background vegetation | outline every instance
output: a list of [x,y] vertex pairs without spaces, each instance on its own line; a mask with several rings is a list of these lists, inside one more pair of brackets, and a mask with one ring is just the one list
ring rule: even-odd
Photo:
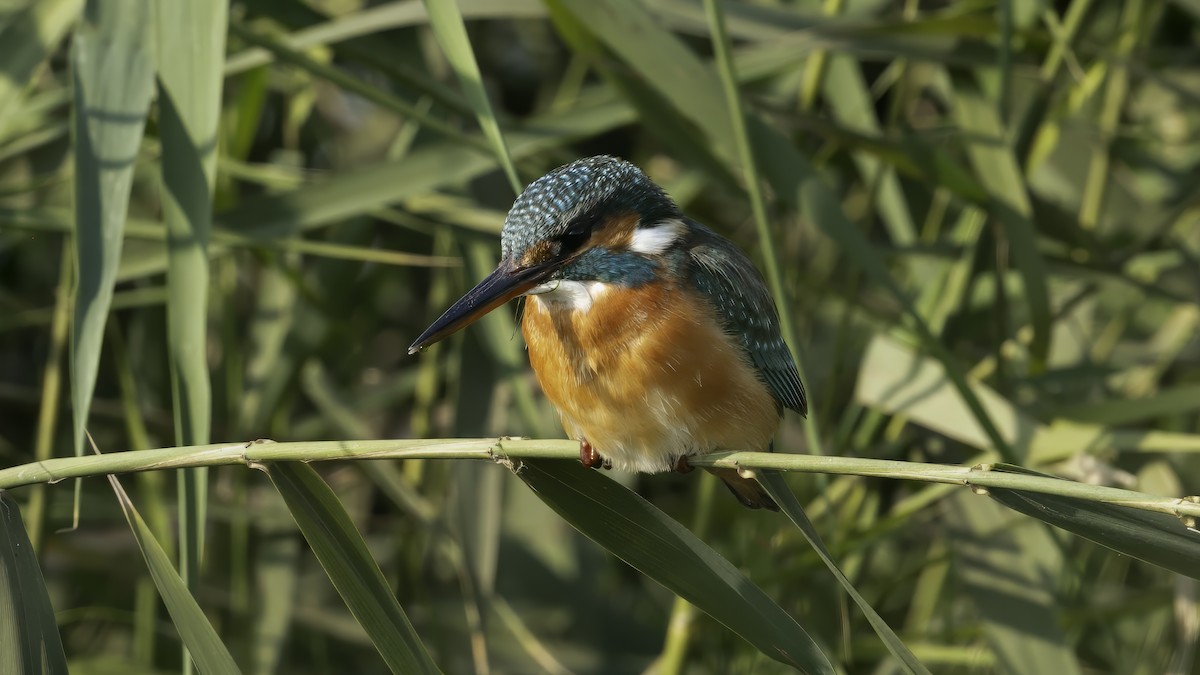
[[[0,20],[0,466],[88,452],[83,423],[103,452],[252,440],[562,437],[528,370],[511,312],[503,311],[416,357],[405,349],[424,326],[496,262],[499,229],[514,193],[495,148],[502,137],[521,184],[579,156],[609,152],[637,161],[694,217],[735,240],[773,274],[814,406],[808,422],[789,416],[776,443],[780,452],[958,464],[1006,461],[1077,480],[1171,497],[1200,493],[1200,268],[1199,5],[1192,0],[1048,1],[824,0],[722,2],[732,71],[715,58],[712,17],[697,0],[460,0],[468,33],[445,2],[432,30],[422,2],[235,0],[232,4],[3,0]],[[19,489],[6,498],[0,551],[20,551],[16,503],[46,582],[72,673],[178,671],[181,645],[226,645],[198,651],[204,672],[363,673],[420,667],[422,647],[446,673],[775,673],[785,666],[626,564],[639,542],[593,544],[502,466],[479,460],[412,459],[320,465],[332,493],[297,465],[276,464],[268,477],[240,466],[144,473],[125,479],[132,503],[100,478]],[[1001,503],[1086,534],[1124,532],[1128,551],[1196,576],[1195,539],[1173,515],[1142,522],[1087,502],[1037,500],[1028,495],[867,477],[815,475],[788,479],[847,576],[930,671],[941,673],[1197,673],[1197,581],[1001,507]],[[841,672],[887,674],[901,667],[798,530],[778,515],[747,511],[699,474],[615,477],[697,534],[799,622]],[[553,491],[554,463],[522,476],[561,512],[573,497]],[[747,128],[740,132],[721,76],[737,78]],[[715,614],[729,624],[735,600],[719,600]],[[27,584],[39,567],[12,555]],[[345,538],[320,542],[321,527]]]

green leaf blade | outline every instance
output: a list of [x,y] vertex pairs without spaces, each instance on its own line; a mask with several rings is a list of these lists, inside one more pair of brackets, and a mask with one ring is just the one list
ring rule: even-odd
[[240,670],[181,576],[115,476],[109,476],[109,481],[146,562],[152,578],[192,661],[204,675],[240,675]]
[[[1149,512],[1058,495],[1033,493],[1024,491],[990,488],[987,494],[994,500],[1013,510],[1068,531],[1117,552],[1195,579],[1200,580],[1200,533],[1170,515]],[[1009,465],[992,465],[991,470],[1047,477],[1053,477],[1047,474]]]
[[363,627],[392,672],[406,675],[419,673],[436,674],[441,672],[431,658],[398,602],[361,536],[335,494],[313,469],[303,463],[270,463],[265,469],[321,564],[351,612]]
[[[217,126],[220,111],[228,4],[222,0],[198,0],[194,2],[158,4],[155,13],[159,50],[158,71],[159,131],[162,147],[162,195],[168,242],[167,290],[167,345],[169,354],[177,444],[205,444],[209,441],[212,409],[207,346],[207,324],[209,277],[208,249],[213,209],[212,203],[217,151]],[[201,468],[179,472],[181,573],[191,588],[198,587],[207,515],[207,469]]]
[[808,673],[834,673],[832,664],[804,629],[736,568],[681,525],[618,483],[575,465],[549,460],[524,460],[517,474],[542,500],[587,537],[733,630],[770,658]]
[[99,366],[101,350],[120,260],[134,166],[142,138],[153,89],[154,65],[152,37],[148,28],[152,8],[147,0],[103,0],[92,3],[76,33],[72,51],[74,98],[73,117],[75,156],[75,259],[77,274],[72,332],[72,393],[75,452],[82,456],[85,446],[85,430]]
[[771,471],[758,472],[757,479],[783,511],[801,531],[829,569],[863,612],[889,651],[907,672],[913,675],[931,675],[928,671],[875,610],[862,596],[842,571],[822,541],[818,533],[780,473]]
[[1037,364],[1044,364],[1049,351],[1052,320],[1045,263],[1037,245],[1037,232],[1033,219],[1033,210],[1024,179],[1013,152],[1005,140],[1006,131],[998,110],[970,85],[964,82],[957,89],[955,100],[955,117],[965,134],[983,139],[969,144],[968,154],[980,180],[991,196],[991,211],[1002,225],[1024,285],[1024,298],[1029,310],[1034,336],[1031,348]]
[[46,585],[22,521],[18,505],[9,492],[0,490],[0,673],[36,673],[50,675],[64,675],[68,672],[66,659]]

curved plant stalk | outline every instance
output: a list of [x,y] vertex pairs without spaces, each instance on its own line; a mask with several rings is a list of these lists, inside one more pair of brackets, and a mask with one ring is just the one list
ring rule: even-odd
[[[745,596],[746,582],[733,579],[737,571],[682,527],[637,496],[601,475],[545,459],[575,459],[578,447],[574,442],[501,438],[280,443],[258,442],[122,452],[81,458],[66,457],[0,470],[0,489],[71,478],[128,472],[239,464],[267,470],[278,484],[280,476],[299,476],[318,487],[312,470],[288,463],[353,459],[446,458],[495,460],[509,466],[556,511],[584,534],[729,626],[767,654],[812,672],[826,672],[827,664],[816,645],[760,592]],[[819,541],[778,477],[768,470],[872,476],[961,485],[1033,517],[1049,522],[1120,552],[1194,578],[1200,577],[1200,497],[1169,499],[1111,487],[1078,483],[1005,465],[959,466],[857,458],[761,453],[722,453],[692,458],[693,466],[761,470],[778,502],[790,504],[789,513],[814,542]],[[388,662],[394,669],[407,662],[432,667],[409,626],[404,632],[412,638]],[[891,630],[879,629],[889,647],[911,672],[925,672]],[[279,485],[295,515],[315,503],[301,493],[316,493],[316,488],[292,491]],[[400,620],[377,624],[376,645],[385,653]],[[715,578],[743,591],[712,597]],[[314,522],[304,529],[310,540],[329,529]],[[358,608],[374,618],[382,609],[370,602]],[[355,586],[350,594],[359,600],[375,595]],[[346,546],[326,542],[325,559]],[[322,487],[320,501],[332,506],[332,493]],[[779,616],[762,625],[763,613]],[[731,603],[740,608],[736,613],[722,610]],[[779,630],[762,632],[764,625],[774,625]],[[368,567],[366,556],[355,557]]]
[[[578,459],[578,442],[565,440],[484,438],[476,439],[416,439],[269,443],[232,443],[107,453],[96,456],[58,458],[0,469],[0,490],[42,483],[54,483],[65,479],[156,470],[252,464],[280,461],[317,461],[391,459],[483,459],[510,463],[525,459]],[[984,494],[989,487],[1051,495],[1200,520],[1200,497],[1160,497],[1134,491],[1040,475],[1013,474],[1005,465],[982,464],[971,466],[848,457],[749,452],[731,452],[693,457],[692,466],[864,476],[963,486]]]
[[[809,381],[797,345],[791,303],[785,290],[778,257],[774,246],[759,175],[738,88],[738,80],[722,11],[717,0],[704,0],[718,68],[740,163],[745,174],[745,184],[762,249],[767,279],[778,309],[783,337],[794,357],[799,375],[805,381]],[[805,437],[811,452],[818,455],[823,454],[817,414],[810,399],[808,420],[804,427]],[[816,72],[823,70],[823,66],[815,65]],[[822,59],[815,53],[813,59]]]

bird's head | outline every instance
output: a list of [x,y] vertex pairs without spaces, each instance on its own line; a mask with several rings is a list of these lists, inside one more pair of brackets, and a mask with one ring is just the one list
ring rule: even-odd
[[411,345],[411,354],[446,337],[517,296],[549,292],[565,281],[597,281],[615,284],[638,285],[650,281],[663,267],[663,261],[686,229],[679,210],[666,193],[633,164],[611,156],[596,156],[561,166],[530,184],[514,203],[507,216],[501,233],[502,257],[497,268],[445,312]]

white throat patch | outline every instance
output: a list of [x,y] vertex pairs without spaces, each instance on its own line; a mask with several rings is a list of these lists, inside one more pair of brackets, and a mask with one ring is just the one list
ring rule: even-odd
[[663,253],[675,243],[686,229],[683,222],[677,219],[669,219],[648,227],[637,227],[632,234],[629,246],[632,251],[647,255],[658,255]]
[[594,301],[602,295],[610,290],[611,284],[599,281],[556,280],[541,284],[527,291],[526,295],[536,295],[539,300],[554,308],[586,312],[592,307]]

